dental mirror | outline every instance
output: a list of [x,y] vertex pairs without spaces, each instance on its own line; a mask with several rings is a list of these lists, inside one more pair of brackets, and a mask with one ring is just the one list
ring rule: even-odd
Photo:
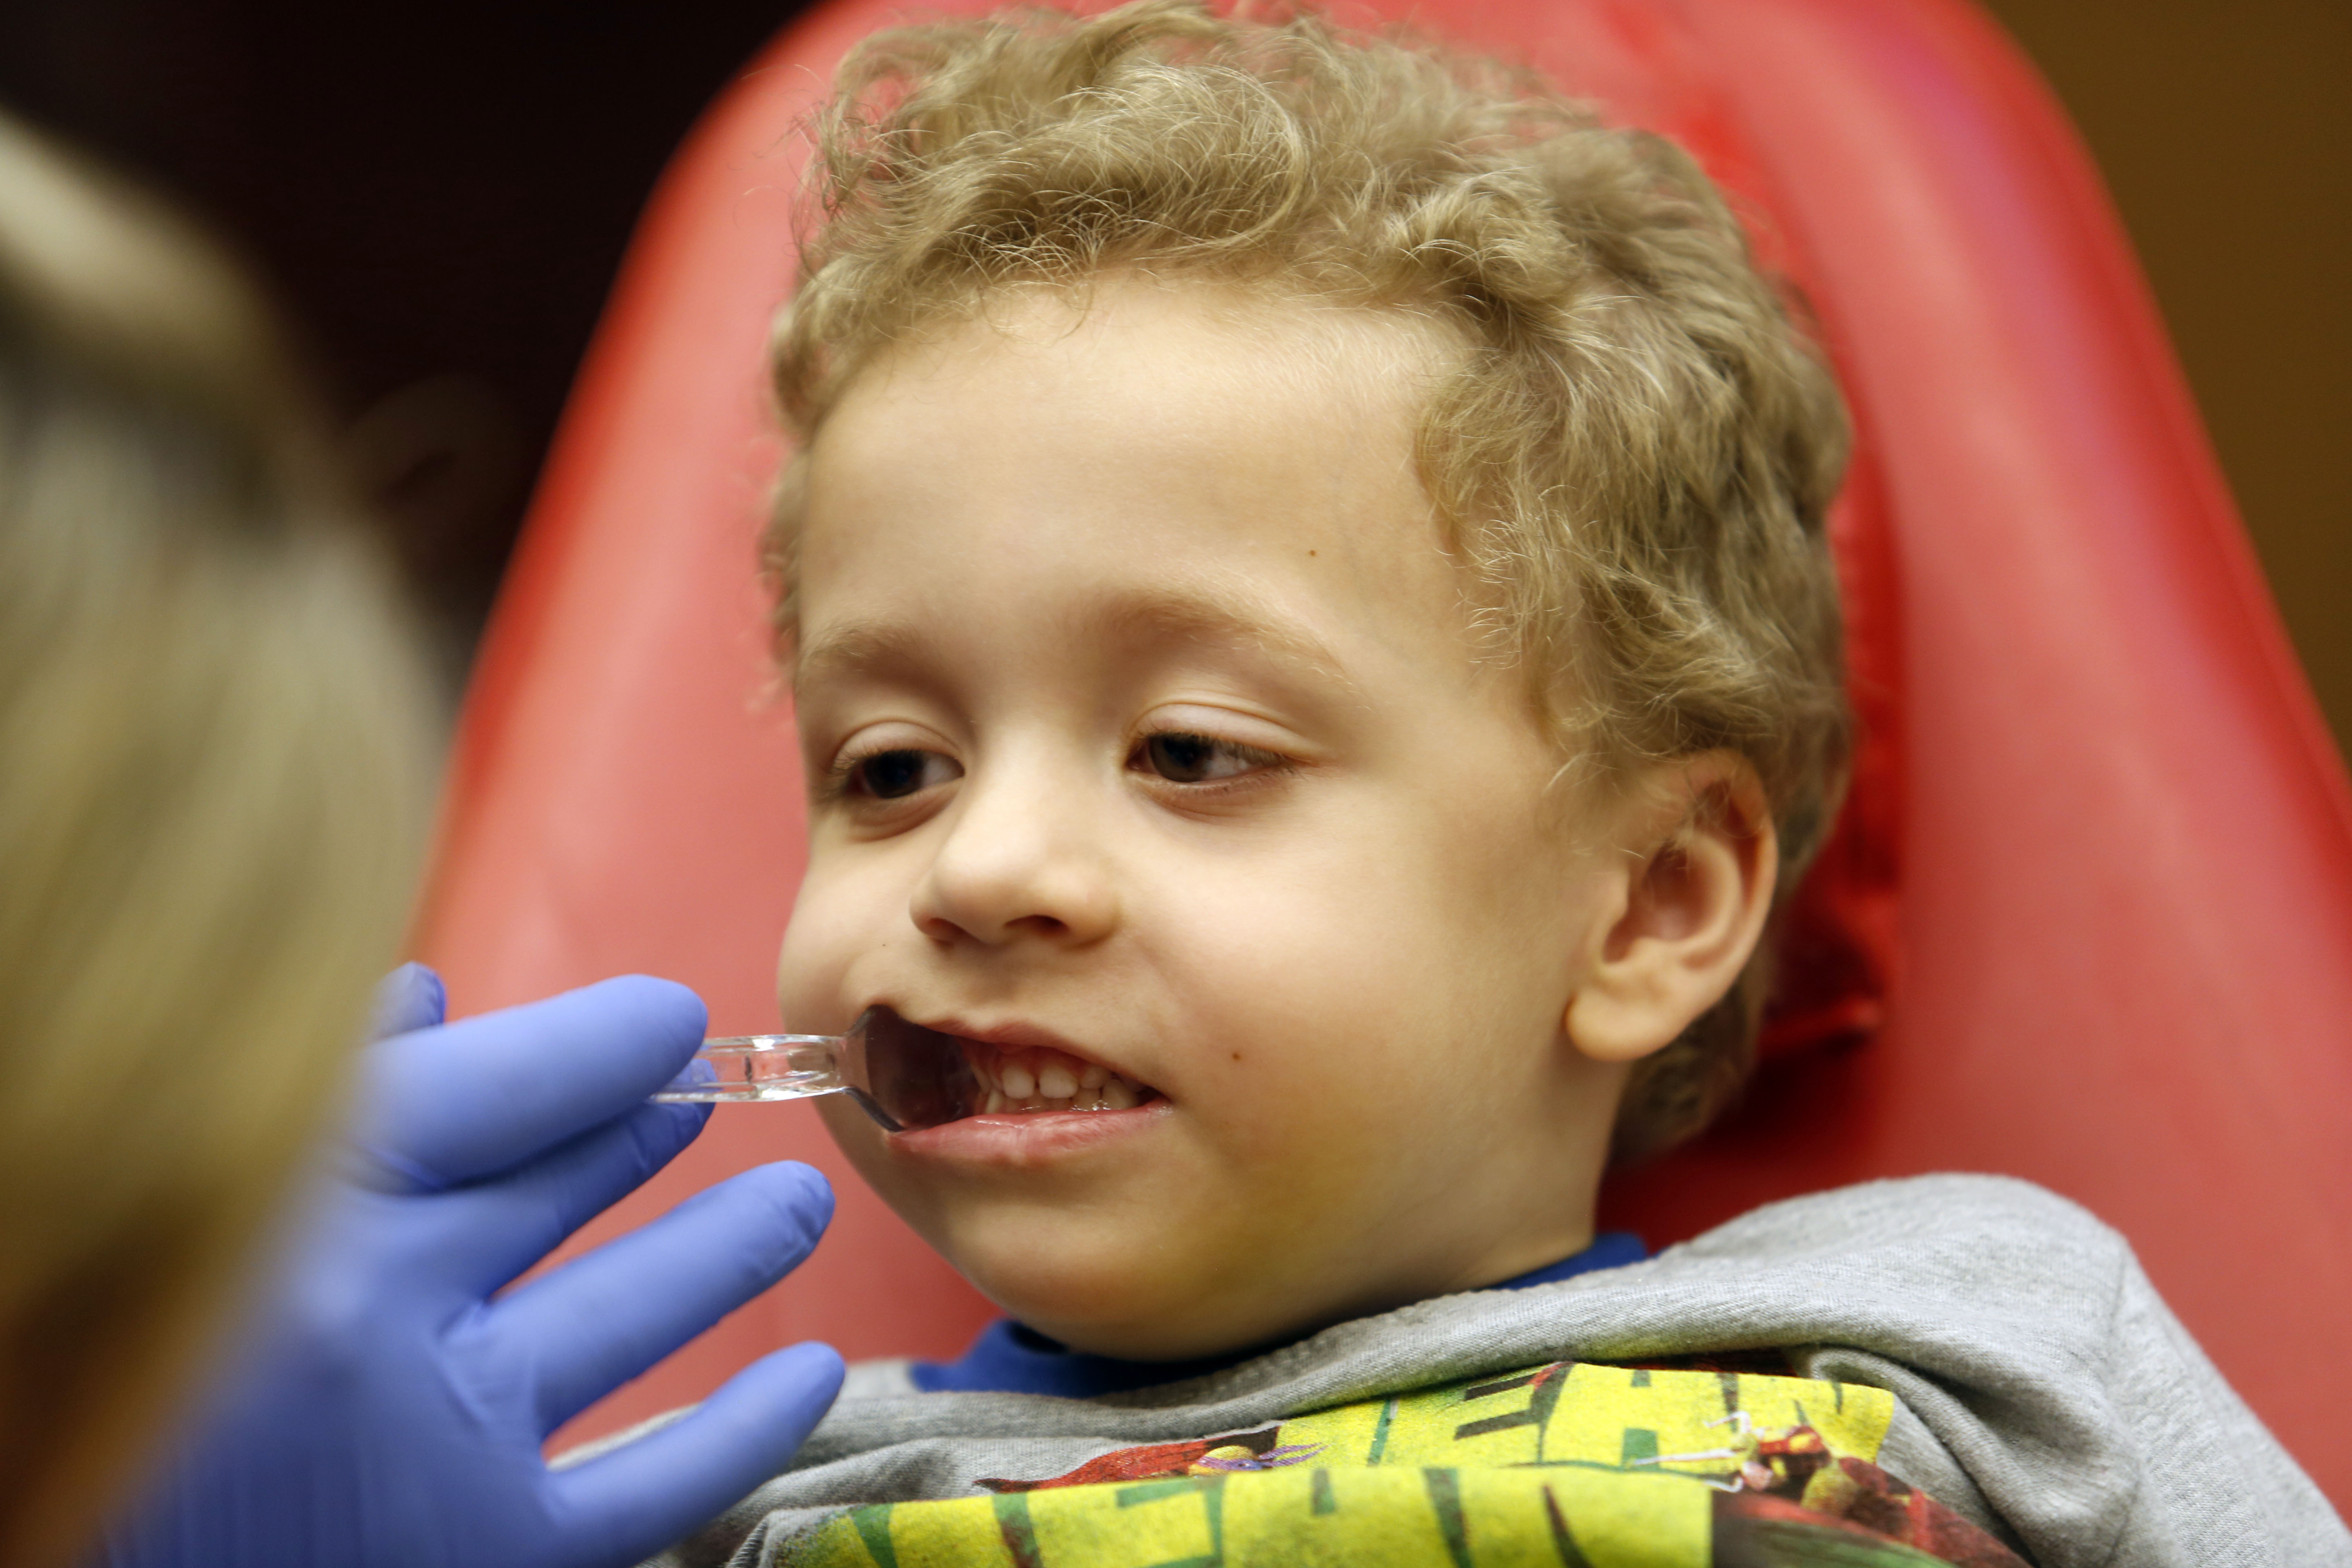
[[887,1132],[929,1128],[978,1114],[987,1093],[955,1037],[908,1023],[887,1008],[870,1008],[843,1036],[768,1035],[709,1038],[679,1076],[650,1098],[658,1102],[772,1101],[846,1093]]

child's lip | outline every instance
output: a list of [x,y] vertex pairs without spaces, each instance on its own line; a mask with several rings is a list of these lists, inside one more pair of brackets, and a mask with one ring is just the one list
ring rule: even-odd
[[1174,1110],[1165,1098],[1155,1098],[1132,1109],[983,1114],[891,1135],[887,1142],[897,1156],[969,1166],[991,1166],[1013,1169],[1037,1166],[1147,1131]]

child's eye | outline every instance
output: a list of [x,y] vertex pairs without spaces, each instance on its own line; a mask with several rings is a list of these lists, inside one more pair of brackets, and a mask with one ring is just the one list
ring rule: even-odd
[[937,752],[904,748],[870,753],[845,763],[840,769],[841,788],[845,794],[883,800],[901,799],[961,776],[961,769],[953,761]]
[[1129,766],[1148,770],[1171,782],[1184,784],[1213,783],[1255,771],[1284,766],[1284,758],[1264,750],[1192,732],[1166,731],[1148,736],[1139,746]]

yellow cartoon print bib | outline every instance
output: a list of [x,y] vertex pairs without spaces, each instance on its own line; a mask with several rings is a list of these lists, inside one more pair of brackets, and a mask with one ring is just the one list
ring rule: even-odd
[[782,1549],[778,1561],[796,1568],[1721,1568],[1808,1563],[1886,1568],[1943,1563],[1961,1568],[2021,1568],[2019,1560],[1984,1531],[1875,1468],[1895,1409],[1891,1395],[1874,1387],[1755,1373],[1560,1363],[1307,1414],[1257,1429],[1118,1450],[1055,1478],[981,1478],[971,1498],[852,1508]]

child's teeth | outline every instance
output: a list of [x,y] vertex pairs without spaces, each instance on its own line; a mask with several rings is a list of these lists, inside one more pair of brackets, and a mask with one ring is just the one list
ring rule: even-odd
[[1034,1049],[1015,1053],[990,1052],[990,1059],[974,1059],[973,1066],[987,1091],[979,1114],[996,1114],[1043,1111],[1125,1110],[1140,1105],[1149,1091],[1134,1081],[1105,1067],[1053,1050]]

